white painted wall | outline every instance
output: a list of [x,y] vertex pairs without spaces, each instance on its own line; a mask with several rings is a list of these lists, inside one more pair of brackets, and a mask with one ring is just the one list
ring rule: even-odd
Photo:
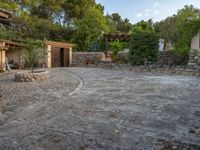
[[192,38],[191,45],[191,49],[194,50],[198,50],[200,53],[200,33],[197,34],[197,35]]
[[164,39],[160,39],[159,42],[159,51],[163,51],[164,49]]

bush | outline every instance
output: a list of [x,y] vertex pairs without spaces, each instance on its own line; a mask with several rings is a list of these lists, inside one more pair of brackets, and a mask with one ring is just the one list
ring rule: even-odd
[[43,52],[42,49],[46,46],[44,42],[42,41],[29,39],[25,39],[27,40],[23,41],[24,43],[22,51],[22,56],[23,64],[25,68],[29,68],[33,73],[34,66],[37,65],[42,58],[45,57]]
[[120,56],[119,54],[118,58],[118,62],[121,64],[128,64],[129,62],[129,61],[128,57],[124,56]]
[[109,48],[112,52],[112,56],[110,57],[112,57],[112,61],[114,62],[118,62],[118,53],[123,50],[123,44],[121,42],[118,41],[110,43]]
[[157,60],[158,50],[159,37],[153,32],[142,31],[140,32],[136,32],[132,34],[130,41],[130,47],[129,56],[129,60],[132,65],[143,65],[146,59],[148,61],[154,62]]

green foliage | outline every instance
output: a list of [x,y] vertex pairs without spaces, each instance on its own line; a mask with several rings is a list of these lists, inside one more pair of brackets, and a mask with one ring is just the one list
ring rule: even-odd
[[141,21],[139,22],[133,26],[133,33],[137,33],[140,32],[138,33],[143,32],[150,32],[148,33],[154,32],[154,29],[152,25],[150,24],[148,23],[150,22]]
[[154,24],[155,30],[159,35],[160,37],[161,38],[165,40],[165,43],[170,42],[171,42],[175,39],[175,35],[177,28],[176,22],[176,18],[175,16],[171,16],[171,17],[166,18],[164,21],[158,22]]
[[128,49],[129,47],[129,42],[120,42],[122,45],[123,49]]
[[[11,2],[7,0],[8,1],[4,0],[6,1],[0,2],[0,7],[3,8],[9,8],[4,6],[8,6],[11,8],[7,10],[12,10],[14,13],[13,20],[13,24],[12,28],[6,29],[8,31],[1,33],[0,34],[1,35],[6,39],[15,40],[22,40],[25,38],[41,39],[42,40],[46,39],[50,40],[61,41],[65,41],[70,40],[69,35],[70,34],[71,36],[70,28],[66,26],[64,26],[60,23],[55,23],[54,21],[56,13],[60,10],[61,6],[61,5],[58,0],[54,5],[53,1],[40,1],[36,0],[32,1],[28,0],[20,2]],[[44,9],[40,10],[45,12],[46,14],[45,10],[46,8],[47,9],[52,12],[49,13],[47,12],[48,17],[42,17],[42,13],[41,15],[39,11],[34,12],[34,9],[39,9],[39,7],[45,5]],[[15,34],[16,36],[12,38],[10,38],[10,33],[12,33],[11,35]],[[8,37],[5,36],[7,34]],[[48,5],[46,4],[49,3]]]
[[82,51],[92,51],[91,47],[92,47],[93,44],[98,42],[100,39],[102,35],[102,33],[108,31],[108,29],[105,18],[104,19],[103,13],[99,10],[95,8],[92,8],[86,12],[84,16],[81,20],[76,20],[75,25],[76,23],[76,31],[74,35],[74,41],[77,45],[77,50]]
[[200,60],[198,60],[197,64],[200,65]]
[[191,41],[194,36],[199,32],[200,32],[200,19],[195,19],[197,20],[192,20],[188,22],[187,22],[184,24],[180,25],[178,30],[177,31],[178,35],[177,33],[177,39],[175,41],[175,52],[179,55],[185,55],[190,51]]
[[190,50],[190,46],[192,38],[199,32],[200,32],[200,18],[199,20],[200,13],[200,9],[196,8],[195,8],[192,6],[185,6],[185,8],[181,9],[177,14],[177,18],[176,25],[177,23],[176,37],[174,41],[175,43],[175,52],[179,55],[186,55]]
[[127,57],[123,56],[118,56],[118,62],[122,64],[128,64],[129,63],[129,59],[127,55]]
[[25,68],[28,68],[32,70],[33,73],[34,66],[38,64],[39,62],[44,56],[45,55],[43,49],[46,45],[45,44],[43,41],[28,39],[27,39],[23,41],[24,45],[23,46],[22,53],[22,57],[23,63]]
[[176,15],[174,15],[160,22],[154,24],[154,25],[156,32],[161,36],[159,37],[165,39],[165,45],[167,42],[171,42],[174,43],[175,51],[177,55],[185,55],[189,52],[190,48],[190,44],[192,39],[199,31],[200,27],[199,28],[199,23],[200,9],[193,7],[195,6],[190,5],[186,5],[183,9],[179,10]]
[[109,48],[112,52],[112,60],[113,62],[117,62],[118,60],[118,53],[123,50],[123,43],[122,43],[118,41],[110,43]]
[[198,19],[200,14],[200,10],[199,8],[195,8],[193,5],[188,5],[184,6],[184,8],[179,10],[176,16],[176,23],[178,28],[180,24],[181,26],[182,24],[192,20]]
[[[109,17],[104,16],[104,8],[101,4],[97,4],[95,0],[58,0],[54,1],[50,0],[0,0],[0,7],[12,11],[14,15],[13,18],[13,25],[10,31],[4,31],[0,36],[5,37],[5,39],[12,39],[10,40],[29,38],[44,40],[45,39],[59,41],[74,41],[77,45],[77,49],[86,51],[97,50],[105,44],[101,40],[102,32],[106,32],[131,33],[132,25],[127,18],[123,20],[119,14],[115,13],[108,16]],[[10,36],[11,31],[14,35]]]
[[137,32],[133,33],[131,37],[130,44],[129,59],[131,64],[136,65],[143,65],[145,61],[145,60],[155,62],[157,58],[158,51],[158,47],[159,39],[157,35],[152,30],[150,33],[148,28],[147,31],[141,31],[141,29]]
[[131,33],[132,27],[132,25],[127,18],[123,20],[119,14],[118,13],[114,13],[110,15],[107,15],[106,18],[107,24],[109,27],[109,32],[112,33],[124,33],[128,34]]
[[84,17],[82,16],[84,16],[86,11],[92,7],[95,7],[96,3],[95,4],[95,0],[65,0],[63,4],[64,11],[66,12],[67,16],[65,16],[68,20],[76,18],[76,19],[80,19]]
[[19,8],[17,4],[6,0],[7,1],[2,0],[1,2],[0,0],[0,8],[1,8],[11,11],[15,11],[19,9]]
[[7,28],[3,27],[1,27],[0,30],[0,39],[5,39],[10,40],[17,39],[17,35],[16,32],[8,30]]

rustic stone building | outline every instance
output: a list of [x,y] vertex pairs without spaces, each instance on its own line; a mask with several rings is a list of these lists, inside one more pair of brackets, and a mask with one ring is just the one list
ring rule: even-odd
[[[60,42],[48,41],[46,42],[47,48],[43,51],[47,53],[47,57],[44,56],[44,58],[38,65],[41,67],[49,67],[47,68],[56,67],[70,67],[72,63],[72,49],[74,46],[73,44]],[[9,64],[9,65],[17,69],[21,67],[21,51],[23,43],[5,40],[0,40],[0,70],[3,71],[6,69],[6,58]]]
[[[5,66],[6,62],[6,57],[8,61],[8,62],[12,60],[14,61],[12,62],[16,62],[16,65],[19,64],[20,60],[20,51],[16,50],[22,45],[20,43],[7,40],[1,40],[0,38],[0,71],[1,71],[5,70],[6,64]],[[18,67],[17,65],[16,67]]]
[[47,52],[48,50],[47,66],[48,68],[55,67],[70,67],[72,63],[72,50],[75,45],[70,43],[57,42],[53,41],[47,41]]
[[[42,60],[41,59],[41,64],[39,64],[39,66],[44,67],[49,67],[47,68],[56,67],[67,67],[71,66],[72,62],[72,49],[74,46],[73,44],[60,42],[50,41],[46,41],[47,49],[43,50],[47,52],[47,57]],[[6,58],[10,66],[11,65],[15,68],[19,68],[21,65],[21,50],[23,43],[21,42],[11,41],[0,39],[0,71],[5,70]],[[0,28],[2,24],[4,26],[7,28],[9,27],[12,21],[12,17],[13,15],[11,12],[0,8]]]

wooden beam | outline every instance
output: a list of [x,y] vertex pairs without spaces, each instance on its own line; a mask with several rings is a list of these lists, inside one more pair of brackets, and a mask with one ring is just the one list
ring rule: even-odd
[[0,17],[8,19],[9,18],[9,14],[2,12],[0,12]]
[[51,41],[47,41],[47,43],[46,44],[51,46],[52,47],[66,48],[72,48],[76,45],[69,43],[59,42]]
[[0,18],[0,23],[7,24],[5,25],[10,25],[10,24],[12,20],[13,19],[6,19]]

